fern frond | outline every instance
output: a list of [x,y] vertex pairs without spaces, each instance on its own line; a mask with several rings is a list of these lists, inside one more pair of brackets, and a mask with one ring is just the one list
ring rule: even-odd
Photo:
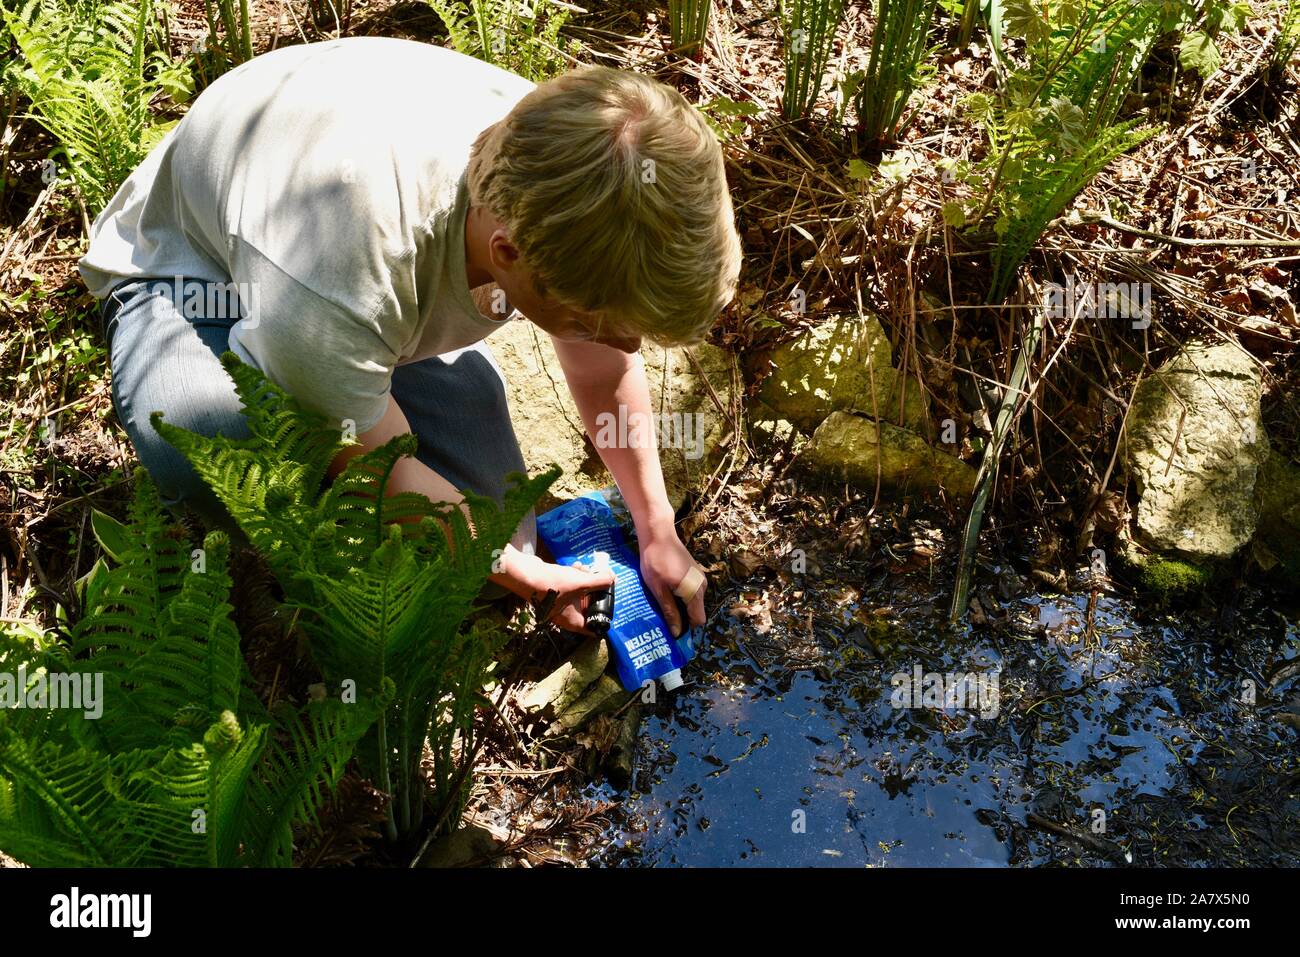
[[291,863],[293,826],[312,822],[325,786],[335,784],[355,745],[389,699],[381,694],[344,712],[300,719],[283,708],[276,723],[249,693],[228,602],[227,541],[223,532],[208,533],[201,552],[188,554],[177,526],[164,524],[156,490],[143,472],[137,472],[137,493],[118,550],[119,565],[106,572],[84,619],[75,626],[72,648],[27,635],[0,638],[0,665],[30,668],[29,683],[65,671],[82,678],[97,676],[103,680],[102,715],[54,707],[0,710],[0,848],[33,866],[231,866],[250,863]]
[[[244,403],[251,439],[207,438],[169,426],[155,415],[155,428],[188,458],[267,558],[292,604],[301,609],[314,660],[331,688],[349,680],[359,693],[373,699],[391,682],[392,704],[362,745],[363,761],[393,795],[403,833],[419,826],[426,788],[420,778],[419,756],[426,734],[453,735],[468,730],[491,651],[467,648],[462,627],[498,557],[530,507],[559,474],[557,469],[531,480],[518,475],[502,504],[465,490],[463,504],[433,503],[421,495],[394,492],[389,486],[396,462],[417,450],[414,436],[402,436],[354,458],[326,490],[319,489],[327,466],[342,444],[338,433],[229,354],[224,359]],[[453,701],[450,727],[441,724],[447,699]],[[394,819],[389,834],[396,836],[400,824]]]
[[546,0],[461,0],[428,0],[429,5],[446,29],[453,48],[459,52],[505,68],[536,82],[550,78],[565,69],[558,45],[560,31],[570,15],[567,10]]
[[1039,152],[1027,151],[1020,159],[1017,176],[1004,186],[1014,206],[1004,222],[1005,229],[993,253],[993,277],[989,297],[991,302],[1000,301],[1010,291],[1017,270],[1049,224],[1064,212],[1088,183],[1114,159],[1133,148],[1155,133],[1153,128],[1140,129],[1135,122],[1109,127],[1078,152],[1058,160],[1042,152],[1042,143],[1037,144]]
[[1048,225],[1065,211],[1088,182],[1113,159],[1146,139],[1154,131],[1138,129],[1135,122],[1117,122],[1118,114],[1161,29],[1165,14],[1160,5],[1128,0],[1082,0],[1069,4],[1041,4],[1026,0],[1004,0],[1007,27],[1025,39],[1029,65],[1015,70],[984,120],[991,148],[983,167],[994,170],[979,216],[996,206],[999,243],[992,253],[993,274],[988,301],[998,302],[1010,291],[1017,269]]
[[[150,420],[157,432],[189,459],[202,479],[210,486],[251,541],[278,572],[293,562],[293,555],[310,544],[305,513],[316,503],[327,469],[344,442],[340,430],[327,427],[325,417],[308,410],[251,367],[240,362],[234,353],[226,352],[221,361],[234,382],[250,432],[249,438],[204,437],[166,423],[160,413],[154,413]],[[274,459],[264,454],[267,449],[277,450]]]
[[1124,99],[1132,87],[1160,32],[1162,13],[1159,4],[1127,2],[1123,0],[1094,0],[1076,29],[1086,43],[1069,57],[1055,76],[1043,101],[1064,97],[1080,109],[1091,123],[1084,135],[1091,135],[1114,124]]
[[133,533],[119,566],[106,571],[93,611],[73,628],[72,645],[79,658],[73,667],[78,673],[103,675],[106,698],[114,703],[90,730],[113,750],[158,743],[174,726],[178,712],[197,709],[207,722],[238,707],[243,665],[239,653],[239,638],[229,613],[228,542],[223,532],[209,533],[202,550],[192,555],[174,531],[165,528],[155,487],[138,475],[137,496],[131,511]]
[[254,847],[260,848],[256,866],[284,866],[292,860],[292,824],[312,825],[328,793],[337,785],[356,746],[388,707],[396,693],[392,682],[387,680],[377,695],[359,696],[353,704],[336,698],[310,704],[303,714],[284,707],[277,714],[281,736],[288,739],[287,747],[272,739],[267,760],[248,784],[248,802],[255,813],[250,815]]
[[227,710],[205,735],[204,746],[209,763],[207,771],[207,823],[209,865],[214,866],[234,866],[242,846],[247,842],[250,830],[260,824],[258,811],[249,801],[250,785],[267,743],[267,727],[253,725],[244,730],[233,713]]
[[149,102],[161,89],[155,77],[147,75],[147,39],[154,15],[152,2],[55,0],[29,0],[17,13],[1,7],[0,12],[21,58],[21,68],[12,72],[15,82],[32,103],[32,116],[54,136],[89,213],[97,214],[129,174],[140,163],[154,140]]
[[[110,756],[83,749],[68,749],[54,741],[34,742],[11,733],[0,716],[0,847],[20,860],[43,866],[146,866],[164,863],[181,865],[202,856],[203,844],[200,838],[185,839],[190,821],[183,789],[176,804],[177,790],[160,790],[159,769],[166,764],[168,749],[139,750]],[[167,861],[154,856],[159,843],[167,847]],[[171,794],[170,800],[159,801],[160,794]]]

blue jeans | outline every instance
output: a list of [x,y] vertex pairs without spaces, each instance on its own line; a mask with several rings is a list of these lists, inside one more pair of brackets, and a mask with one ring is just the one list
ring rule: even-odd
[[[117,284],[100,306],[104,335],[108,344],[114,409],[140,460],[158,486],[163,502],[173,509],[191,506],[210,526],[232,528],[231,518],[188,461],[153,429],[148,417],[159,409],[168,423],[209,436],[246,437],[249,433],[234,386],[218,359],[228,348],[229,331],[239,315],[237,303],[208,296],[204,285],[203,305],[223,304],[217,311],[226,318],[186,317],[181,307],[187,288],[201,280],[139,279]],[[396,367],[392,379],[392,394],[418,440],[417,458],[457,487],[502,500],[510,473],[526,470],[509,415],[504,379],[485,343],[481,342],[470,348]],[[536,541],[535,517],[529,513],[512,541],[520,549],[532,552]]]

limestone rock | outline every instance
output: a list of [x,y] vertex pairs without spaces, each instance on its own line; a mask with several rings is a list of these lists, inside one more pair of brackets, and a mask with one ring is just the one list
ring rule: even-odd
[[629,701],[631,696],[614,677],[607,674],[600,676],[594,684],[575,702],[557,718],[547,730],[547,737],[553,737],[572,733],[597,717],[615,713]]
[[608,645],[604,639],[593,637],[586,640],[566,662],[536,685],[521,699],[520,706],[527,714],[551,717],[563,713],[582,696],[583,692],[604,673],[609,661]]
[[878,468],[882,490],[887,494],[933,496],[941,492],[962,504],[972,499],[976,470],[961,460],[933,448],[914,432],[858,415],[838,411],[830,414],[816,430],[798,458],[806,468],[838,478],[846,479],[865,489],[875,489]]
[[806,435],[791,422],[772,410],[759,400],[755,399],[749,403],[748,408],[751,429],[750,436],[762,448],[790,445],[796,452],[806,440]]
[[433,842],[420,859],[419,867],[448,868],[480,866],[488,864],[501,853],[501,845],[487,829],[473,825],[468,825]]
[[1259,505],[1259,523],[1256,540],[1267,548],[1277,562],[1281,573],[1294,582],[1300,582],[1300,467],[1277,452],[1272,452],[1260,469],[1257,485],[1257,501]]
[[891,345],[880,322],[873,317],[838,317],[825,320],[795,339],[763,354],[752,365],[752,371],[760,374],[769,362],[772,374],[761,382],[758,397],[765,406],[806,432],[811,432],[834,411],[858,411],[897,425],[901,409],[903,426],[921,432],[929,431],[925,397],[916,381],[903,376],[893,367]]
[[[539,512],[581,493],[613,484],[591,440],[587,437],[549,336],[525,319],[518,318],[491,336],[487,342],[505,376],[512,421],[530,475],[557,463],[565,472],[539,504]],[[691,348],[704,374],[700,375],[683,349],[666,350],[647,342],[641,347],[656,421],[650,424],[659,438],[660,458],[671,503],[678,508],[688,491],[708,477],[717,461],[717,446],[731,428],[710,397],[710,385],[725,408],[731,407],[734,359],[726,351],[704,343]],[[622,422],[608,422],[607,438],[635,442],[641,432],[625,415]]]
[[1140,384],[1129,412],[1123,451],[1127,470],[1140,495],[1135,514],[1135,536],[1142,545],[1157,552],[1179,555],[1194,561],[1215,561],[1229,557],[1254,535],[1260,514],[1255,494],[1257,475],[1270,450],[1260,414],[1261,380],[1257,365],[1236,345],[1192,343]]

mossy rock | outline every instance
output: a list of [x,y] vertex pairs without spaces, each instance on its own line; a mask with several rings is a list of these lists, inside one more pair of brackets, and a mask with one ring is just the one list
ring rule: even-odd
[[1163,603],[1204,591],[1212,582],[1215,576],[1213,570],[1181,560],[1153,557],[1140,566],[1138,576],[1141,587]]
[[1196,596],[1210,587],[1218,576],[1219,568],[1211,563],[1194,563],[1183,559],[1142,552],[1129,540],[1125,539],[1117,543],[1120,569],[1142,593],[1161,607]]
[[762,377],[752,417],[760,420],[765,413],[788,421],[805,433],[811,433],[834,411],[856,411],[928,435],[930,427],[927,404],[920,385],[893,368],[892,346],[879,320],[871,316],[835,316],[824,319],[798,337],[771,350],[748,357],[749,374]]
[[976,470],[956,457],[935,449],[916,433],[858,415],[845,412],[832,412],[816,430],[797,458],[802,467],[815,474],[828,476],[837,481],[846,480],[865,490],[874,489],[878,481],[883,492],[894,498],[936,498],[942,495],[960,503],[969,502],[973,494]]

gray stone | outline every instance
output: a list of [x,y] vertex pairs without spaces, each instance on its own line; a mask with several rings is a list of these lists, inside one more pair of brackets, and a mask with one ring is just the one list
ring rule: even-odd
[[935,449],[914,432],[852,413],[833,411],[816,430],[797,460],[808,470],[839,479],[845,479],[866,490],[875,489],[878,473],[882,491],[892,497],[914,495],[934,497],[941,493],[963,504],[972,498],[976,469],[957,458]]
[[606,674],[600,676],[592,686],[551,724],[546,733],[547,737],[552,737],[569,734],[581,728],[595,718],[617,712],[630,700],[631,696],[614,677]]
[[1264,546],[1281,573],[1293,582],[1300,583],[1300,467],[1274,450],[1260,469],[1256,489],[1259,508],[1259,524],[1255,542]]
[[468,825],[433,842],[419,860],[419,867],[450,868],[489,865],[501,852],[501,845],[487,829],[473,825]]
[[557,669],[539,682],[520,700],[520,707],[525,713],[549,718],[563,713],[582,696],[583,692],[604,673],[609,661],[608,644],[603,638],[591,637],[584,641],[570,658]]
[[[583,427],[549,336],[525,319],[516,319],[487,340],[506,378],[511,417],[530,475],[557,463],[565,472],[539,504],[540,511],[580,494],[614,483]],[[709,387],[727,410],[733,402],[734,360],[726,351],[704,343],[690,348],[703,372],[702,377],[683,349],[667,350],[647,342],[641,347],[656,421],[651,425],[660,440],[660,459],[671,504],[679,508],[688,491],[699,486],[717,465],[719,442],[731,429],[713,401]],[[636,440],[636,422],[606,422],[608,439]]]
[[929,429],[925,398],[917,382],[902,375],[892,366],[892,347],[879,320],[869,317],[834,317],[823,320],[797,338],[760,355],[749,364],[752,374],[761,375],[768,368],[772,373],[760,382],[758,397],[764,405],[755,407],[756,417],[763,417],[765,406],[778,417],[786,419],[809,434],[834,411],[858,411],[897,425],[901,425],[926,434]]
[[1125,464],[1139,495],[1134,519],[1136,540],[1148,549],[1197,561],[1214,561],[1230,557],[1255,534],[1259,516],[1255,492],[1257,475],[1270,450],[1260,415],[1261,380],[1257,364],[1235,344],[1191,343],[1138,386],[1128,417],[1123,451]]

